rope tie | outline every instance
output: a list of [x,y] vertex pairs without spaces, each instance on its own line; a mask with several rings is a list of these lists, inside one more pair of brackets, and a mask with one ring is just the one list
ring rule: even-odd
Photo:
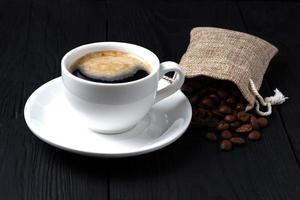
[[[272,96],[264,98],[261,96],[256,88],[254,83],[252,79],[250,79],[250,86],[251,90],[256,97],[257,98],[255,101],[255,109],[258,114],[262,116],[267,116],[271,114],[272,112],[272,105],[278,105],[283,103],[289,98],[287,97],[286,97],[276,88],[274,91],[275,94]],[[261,111],[260,109],[260,105],[268,107],[266,112]]]

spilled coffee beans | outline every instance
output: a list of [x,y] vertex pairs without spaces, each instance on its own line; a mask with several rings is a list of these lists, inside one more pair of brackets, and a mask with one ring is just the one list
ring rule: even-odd
[[253,131],[248,134],[248,139],[251,140],[259,140],[261,137],[261,135],[259,131]]
[[215,133],[213,132],[208,132],[206,135],[207,140],[210,141],[217,141],[218,138],[217,137]]
[[221,137],[225,139],[230,139],[232,137],[232,133],[228,130],[225,130],[221,132]]
[[245,140],[243,138],[239,137],[233,137],[229,140],[234,144],[239,145],[245,144]]
[[240,146],[246,144],[247,140],[256,141],[261,139],[261,134],[260,130],[268,125],[269,122],[267,118],[259,116],[253,113],[245,112],[247,102],[234,84],[224,81],[219,81],[204,77],[198,78],[188,79],[181,90],[188,96],[193,108],[193,117],[191,125],[192,128],[206,128],[207,130],[205,136],[208,141],[213,142],[219,142],[219,148],[223,151],[228,151],[232,150],[234,146]]
[[225,140],[221,141],[220,145],[220,149],[224,151],[230,151],[232,148],[232,142],[231,142],[228,140]]

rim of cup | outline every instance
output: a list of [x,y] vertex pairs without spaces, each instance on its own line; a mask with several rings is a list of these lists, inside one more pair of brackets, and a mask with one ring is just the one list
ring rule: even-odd
[[[86,44],[77,47],[72,49],[66,53],[63,57],[61,61],[61,66],[62,74],[63,74],[74,80],[82,83],[85,84],[96,86],[112,86],[132,85],[146,80],[150,78],[156,74],[159,69],[160,62],[159,61],[158,57],[151,51],[150,50],[138,45],[129,43],[121,42],[112,42],[108,41],[110,42],[98,42]],[[86,50],[87,52],[84,54],[75,59],[76,60],[85,55],[89,53],[100,51],[102,51],[100,47],[105,48],[103,51],[107,51],[111,50],[129,52],[127,53],[137,54],[133,52],[124,50],[122,50],[127,48],[140,50],[150,55],[155,60],[150,61],[142,56],[138,55],[140,57],[144,59],[150,64],[151,68],[151,73],[146,76],[140,79],[132,81],[121,83],[107,83],[95,82],[87,80],[82,79],[78,77],[77,77],[70,72],[67,65],[67,60],[73,55],[81,51],[82,51]],[[88,51],[88,50],[92,48],[97,48],[95,47],[99,47],[99,50],[92,51]],[[104,47],[113,46],[113,48],[106,48]]]

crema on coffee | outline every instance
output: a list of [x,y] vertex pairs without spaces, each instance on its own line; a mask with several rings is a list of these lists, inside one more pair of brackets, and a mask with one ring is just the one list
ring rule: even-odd
[[93,52],[85,55],[80,58],[74,62],[70,68],[70,72],[74,75],[85,80],[96,82],[107,83],[121,83],[128,82],[140,79],[147,76],[151,73],[151,67],[146,61],[139,57],[134,54],[129,53],[120,51],[103,51]]

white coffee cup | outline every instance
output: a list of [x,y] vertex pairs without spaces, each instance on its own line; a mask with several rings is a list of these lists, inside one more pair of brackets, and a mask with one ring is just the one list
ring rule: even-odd
[[[177,63],[171,61],[160,63],[158,58],[154,53],[147,49],[137,45],[127,43],[115,42],[99,42],[80,46],[70,51],[62,58],[61,65],[62,76],[65,94],[70,104],[82,119],[83,123],[92,130],[102,133],[110,134],[123,132],[135,126],[149,111],[154,104],[171,95],[180,89],[184,81],[184,75],[181,69]],[[148,76],[134,81],[122,83],[102,83],[94,82],[82,79],[75,76],[69,71],[70,66],[79,58],[89,53],[99,51],[105,51],[112,50],[122,51],[134,54],[142,58],[150,64],[152,70]],[[176,72],[176,78],[174,82],[161,90],[157,91],[158,81],[168,72]]]

